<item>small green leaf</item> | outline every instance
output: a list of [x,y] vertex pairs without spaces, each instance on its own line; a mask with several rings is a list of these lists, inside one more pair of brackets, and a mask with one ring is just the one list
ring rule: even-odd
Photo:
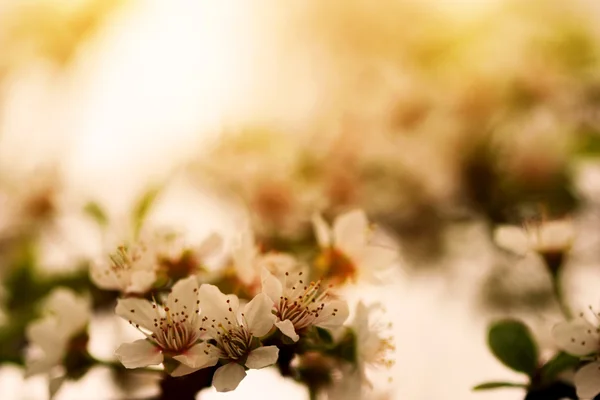
[[84,208],[84,212],[88,214],[88,216],[92,217],[102,228],[108,225],[108,218],[106,214],[99,204],[95,202],[88,202]]
[[153,187],[147,191],[138,201],[134,207],[133,211],[132,220],[134,228],[135,235],[138,235],[143,224],[150,210],[154,204],[161,190],[161,187]]
[[514,320],[504,320],[494,323],[490,328],[488,334],[488,345],[495,356],[505,365],[515,371],[524,373],[532,377],[536,370],[538,363],[538,350],[529,330],[522,322]]
[[331,345],[333,342],[333,337],[329,331],[325,329],[319,327],[315,327],[316,331],[317,334],[320,340],[327,345]]
[[579,357],[576,357],[563,352],[558,352],[554,357],[544,364],[541,370],[542,381],[550,383],[554,381],[559,374],[565,371],[570,369],[574,369],[580,362]]
[[488,382],[477,385],[472,389],[475,391],[486,390],[490,390],[500,388],[508,388],[506,387],[515,388],[527,388],[526,384],[506,382]]

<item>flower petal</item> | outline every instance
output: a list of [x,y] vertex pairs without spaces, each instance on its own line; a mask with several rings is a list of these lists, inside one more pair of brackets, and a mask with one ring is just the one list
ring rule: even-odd
[[90,315],[90,303],[88,299],[75,293],[71,290],[63,288],[56,288],[47,298],[44,303],[44,307],[49,311],[58,317],[60,328],[63,332],[65,336],[70,336],[83,330],[89,319]]
[[252,351],[248,356],[246,363],[246,367],[253,369],[260,369],[272,365],[276,362],[278,358],[279,350],[276,346],[263,346],[265,347],[260,347]]
[[216,233],[212,233],[204,239],[198,248],[197,251],[198,256],[202,259],[207,258],[215,254],[220,251],[223,247],[223,240],[222,236]]
[[349,310],[347,302],[343,300],[332,300],[334,301],[326,302],[324,308],[319,312],[319,316],[314,320],[314,325],[324,328],[336,328],[340,326],[345,322],[349,315]]
[[289,320],[286,320],[282,321],[277,321],[275,324],[280,331],[295,342],[299,341],[299,337],[296,332],[292,322]]
[[[238,307],[239,309],[239,299],[234,295],[226,295],[222,293],[218,287],[210,284],[202,284],[198,292],[199,296],[201,311],[201,315],[207,317],[211,320],[216,320],[215,327],[220,323],[226,326],[226,322],[225,318],[236,318]],[[216,335],[216,331],[212,333]]]
[[167,299],[167,305],[170,309],[171,313],[176,315],[180,313],[183,313],[187,315],[191,315],[195,314],[199,307],[198,304],[198,282],[196,276],[191,276],[184,279],[179,280],[173,287]]
[[589,399],[593,398],[600,393],[600,362],[592,362],[579,369],[576,373],[574,380],[578,397],[582,399]]
[[181,354],[173,357],[176,360],[183,364],[184,364],[193,369],[200,369],[216,365],[219,359],[215,346],[211,345],[207,342],[203,342],[195,345]]
[[244,308],[244,315],[248,324],[248,328],[251,334],[256,337],[260,337],[266,335],[272,328],[276,320],[275,316],[272,312],[273,306],[273,302],[265,293],[260,293],[251,300]]
[[358,249],[362,249],[367,242],[367,236],[369,229],[368,220],[363,210],[354,210],[337,217],[333,226],[334,246],[347,254],[354,254]]
[[148,292],[152,287],[156,280],[156,275],[155,271],[149,270],[138,270],[132,272],[130,276],[130,281],[125,290],[126,293],[135,293],[140,294]]
[[[367,271],[380,270],[388,268],[395,262],[398,260],[399,256],[397,251],[393,249],[376,245],[369,245],[360,249],[360,254],[358,254],[358,259],[355,261],[361,269]],[[347,253],[350,254],[357,254],[355,253]]]
[[525,255],[530,247],[530,240],[526,232],[520,227],[509,225],[502,225],[495,229],[493,235],[494,236],[493,240],[499,247],[519,255]]
[[157,310],[154,309],[152,303],[146,300],[137,298],[126,298],[124,299],[119,299],[115,311],[116,314],[126,320],[134,324],[151,331],[154,329],[154,320],[158,315]]
[[332,244],[331,233],[331,229],[320,214],[315,214],[312,216],[312,220],[313,230],[315,235],[318,243],[321,248],[329,248]]
[[281,296],[282,296],[283,290],[282,284],[279,279],[278,279],[265,268],[263,267],[261,281],[262,279],[262,292],[264,293],[275,303],[279,301]]
[[119,361],[128,369],[144,367],[151,365],[157,365],[163,362],[163,355],[159,348],[155,346],[146,339],[142,339],[131,343],[124,343],[114,352]]
[[582,318],[578,318],[574,320],[557,324],[552,331],[552,335],[557,346],[566,352],[573,355],[580,356],[584,356],[598,351],[600,346],[599,342],[600,338],[597,329],[586,320]]
[[244,367],[236,363],[232,362],[218,368],[214,375],[213,380],[213,385],[218,392],[227,392],[236,389],[239,384],[244,378],[246,374]]

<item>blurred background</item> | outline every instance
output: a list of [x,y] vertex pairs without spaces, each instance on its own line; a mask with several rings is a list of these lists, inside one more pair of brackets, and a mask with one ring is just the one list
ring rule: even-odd
[[[553,324],[562,319],[544,263],[535,253],[517,254],[499,247],[493,232],[501,225],[556,219],[571,221],[576,233],[563,273],[565,301],[574,311],[598,304],[600,216],[600,4],[591,0],[562,1],[556,0],[382,0],[308,1],[282,5],[279,1],[0,0],[0,278],[2,282],[0,397],[4,399],[46,399],[44,378],[24,379],[17,358],[22,344],[14,335],[38,294],[27,289],[28,279],[68,279],[86,285],[86,263],[103,253],[105,238],[124,230],[123,221],[149,192],[158,194],[149,219],[185,231],[192,242],[215,230],[227,238],[249,220],[265,248],[280,250],[298,249],[311,237],[310,216],[317,210],[329,217],[360,206],[400,247],[401,259],[386,286],[357,286],[354,296],[384,303],[394,327],[396,366],[380,373],[382,383],[393,377],[386,399],[523,399],[524,391],[513,388],[473,393],[472,387],[486,380],[523,380],[498,362],[486,348],[487,323],[498,317],[515,316],[527,321],[543,351],[553,351],[549,333]],[[252,373],[234,393],[204,393],[201,399],[274,398],[306,399],[305,389],[269,370]],[[58,399],[80,399],[82,393],[98,393],[98,399],[123,398],[123,389],[100,367],[76,383],[66,384]],[[129,330],[109,315],[96,321],[91,346],[97,353],[110,355],[116,344],[106,342],[110,330]],[[34,268],[22,260],[32,250],[37,254]],[[98,229],[98,208],[103,209],[104,229]],[[152,382],[144,378],[144,391],[153,392]],[[261,390],[266,382],[274,382],[269,394]]]

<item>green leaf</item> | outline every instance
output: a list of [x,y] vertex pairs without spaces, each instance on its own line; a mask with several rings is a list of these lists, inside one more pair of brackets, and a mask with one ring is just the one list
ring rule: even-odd
[[541,376],[543,381],[549,383],[555,381],[558,375],[563,372],[567,370],[573,369],[579,365],[580,361],[579,357],[576,357],[563,352],[559,352],[551,359],[545,363],[541,370]]
[[506,387],[515,388],[527,388],[526,384],[506,382],[488,382],[477,385],[472,389],[475,391],[486,390],[490,390],[500,388],[508,388]]
[[133,211],[132,220],[134,228],[134,232],[137,237],[143,224],[148,214],[155,202],[161,190],[161,187],[153,187],[147,191],[138,201],[134,207]]
[[108,218],[106,214],[99,204],[95,202],[88,202],[84,208],[84,212],[88,214],[88,216],[92,217],[101,227],[106,227],[108,224]]
[[330,345],[334,342],[333,337],[329,331],[325,329],[319,327],[315,327],[318,337],[323,343],[327,345]]
[[515,320],[505,320],[494,323],[490,328],[488,334],[488,345],[495,357],[505,365],[515,371],[524,373],[532,377],[537,369],[538,361],[538,350],[529,330],[522,322]]

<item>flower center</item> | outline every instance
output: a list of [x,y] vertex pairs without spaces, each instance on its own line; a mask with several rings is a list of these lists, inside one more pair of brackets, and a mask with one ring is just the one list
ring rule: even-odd
[[[322,289],[321,281],[311,282],[307,286],[300,278],[291,288],[287,284],[287,279],[290,273],[286,273],[286,278],[284,282],[285,291],[276,305],[277,315],[280,320],[290,320],[296,330],[305,328],[313,323],[325,306],[324,300],[328,297],[328,289]],[[302,271],[297,276],[301,278]]]
[[354,281],[356,280],[357,270],[356,266],[349,257],[340,251],[332,247],[333,248],[324,249],[316,260],[315,264],[318,270],[321,271],[324,277],[336,282],[342,283],[349,280]]
[[251,347],[252,341],[252,336],[246,327],[240,325],[227,330],[222,326],[222,333],[218,331],[217,345],[223,354],[224,358],[228,358],[232,360],[237,360],[247,355]]
[[[196,324],[197,310],[193,310],[192,314],[185,310],[174,313],[167,307],[165,307],[166,316],[160,316],[157,311],[157,318],[154,318],[154,329],[151,337],[154,342],[167,353],[171,352],[178,353],[191,347],[199,341],[203,329],[197,329]],[[153,307],[156,309],[157,307],[154,303]]]

